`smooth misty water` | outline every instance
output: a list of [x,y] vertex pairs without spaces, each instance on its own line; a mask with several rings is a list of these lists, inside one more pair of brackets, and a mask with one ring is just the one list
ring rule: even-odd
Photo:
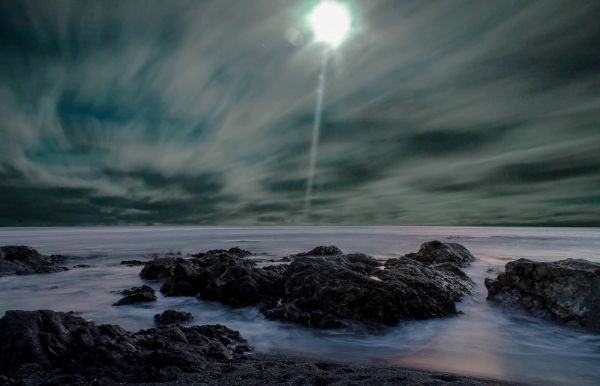
[[[258,352],[280,352],[334,359],[396,364],[543,384],[591,385],[600,383],[600,335],[555,325],[486,303],[483,278],[500,270],[508,260],[524,257],[535,260],[557,260],[569,257],[600,261],[600,229],[410,227],[99,227],[95,228],[0,228],[0,245],[23,244],[32,246],[46,254],[56,253],[81,256],[69,264],[91,264],[93,268],[72,270],[62,273],[0,278],[0,313],[10,309],[46,309],[82,312],[83,316],[101,323],[115,323],[132,330],[150,327],[154,313],[170,308],[192,311],[198,324],[221,323],[240,331]],[[215,248],[228,248],[237,245],[256,254],[258,258],[266,256],[281,256],[307,250],[318,245],[336,245],[346,252],[363,252],[379,257],[394,257],[416,250],[421,243],[432,239],[457,241],[471,250],[479,259],[467,272],[477,283],[477,293],[460,304],[463,315],[439,320],[406,322],[396,327],[377,332],[353,331],[315,331],[288,324],[264,320],[255,308],[232,309],[216,303],[181,297],[169,298],[162,297],[154,304],[118,307],[111,306],[119,297],[114,291],[141,284],[138,274],[142,267],[119,266],[121,259],[149,258],[152,253],[180,252],[184,254]],[[160,284],[150,283],[157,291]]]

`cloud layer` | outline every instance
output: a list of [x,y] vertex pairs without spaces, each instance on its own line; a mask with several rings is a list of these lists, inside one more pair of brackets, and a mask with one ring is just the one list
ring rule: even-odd
[[486,2],[477,0],[437,2],[378,0],[351,3],[357,17],[351,39],[336,52],[330,67],[312,213],[308,219],[303,213],[311,125],[321,48],[313,43],[302,18],[314,1],[256,0],[249,2],[227,1],[9,1],[0,1],[0,226],[150,223],[233,224],[329,223],[336,224],[554,225],[600,226],[600,24],[600,5],[594,1],[551,0]]

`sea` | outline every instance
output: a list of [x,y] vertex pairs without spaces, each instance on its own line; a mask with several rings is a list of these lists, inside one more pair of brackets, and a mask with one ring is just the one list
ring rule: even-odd
[[[153,315],[170,308],[192,312],[196,324],[223,324],[241,332],[256,352],[315,357],[331,360],[430,369],[472,376],[480,376],[541,385],[600,385],[600,334],[552,323],[486,301],[485,277],[495,277],[508,261],[523,258],[539,261],[553,261],[569,258],[582,258],[600,262],[600,228],[449,227],[359,226],[355,227],[335,226],[220,227],[214,226],[151,226],[147,227],[92,227],[0,228],[0,245],[29,245],[44,254],[60,254],[72,256],[68,266],[84,264],[92,267],[72,269],[62,273],[0,277],[0,314],[13,309],[29,310],[44,309],[79,312],[82,317],[100,323],[118,324],[132,331],[153,327]],[[393,258],[418,250],[420,244],[432,240],[461,243],[477,257],[477,261],[464,271],[476,282],[476,292],[458,304],[460,315],[424,321],[407,321],[393,327],[379,329],[354,327],[340,330],[315,330],[287,323],[266,320],[255,308],[235,308],[190,297],[162,297],[158,291],[160,284],[139,279],[140,267],[122,266],[120,261],[135,259],[147,260],[163,254],[187,254],[218,248],[238,247],[251,251],[258,262],[309,250],[318,245],[334,245],[346,252],[362,252],[381,259]],[[160,299],[154,303],[116,307],[111,305],[121,297],[115,291],[147,283],[157,290]]]

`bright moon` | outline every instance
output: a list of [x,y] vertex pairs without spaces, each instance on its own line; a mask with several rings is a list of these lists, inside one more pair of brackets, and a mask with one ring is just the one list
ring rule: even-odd
[[308,21],[314,31],[316,41],[325,43],[333,47],[337,47],[344,40],[350,29],[351,23],[350,13],[346,5],[340,3],[335,1],[324,1],[315,7],[308,17]]

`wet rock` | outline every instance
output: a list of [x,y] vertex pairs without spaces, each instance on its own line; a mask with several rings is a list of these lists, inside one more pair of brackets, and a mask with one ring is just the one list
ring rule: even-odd
[[41,254],[33,248],[25,246],[2,246],[0,249],[0,276],[13,275],[22,275],[40,273],[51,273],[64,271],[69,269],[66,267],[58,265],[64,263],[68,258],[61,255],[46,256]]
[[139,287],[134,287],[120,291],[120,295],[121,294],[125,296],[116,303],[112,305],[116,306],[127,305],[141,303],[157,301],[154,289],[146,285]]
[[140,274],[140,278],[147,280],[162,280],[172,275],[174,267],[179,263],[186,264],[188,260],[178,257],[157,257],[152,260],[144,263],[144,266]]
[[318,256],[335,256],[344,254],[340,249],[334,246],[318,246],[307,252],[300,253],[290,256],[293,258],[299,257]]
[[475,259],[468,249],[457,243],[445,243],[438,241],[431,241],[422,244],[418,252],[405,255],[404,257],[418,261],[425,264],[454,263],[461,267],[465,267],[471,264]]
[[393,325],[404,319],[423,319],[456,314],[455,302],[470,291],[472,284],[470,280],[445,270],[439,270],[410,259],[397,259],[383,270],[374,258],[356,254],[324,257],[296,257],[283,274],[283,295],[278,302],[264,305],[261,310],[267,318],[291,321],[312,327],[329,328],[342,326],[349,320],[388,325]]
[[195,296],[207,300],[216,300],[228,305],[241,306],[256,305],[279,294],[281,286],[280,280],[282,268],[259,268],[254,261],[226,254],[208,254],[183,262],[178,262],[173,269],[171,275],[164,280],[161,292],[168,296]]
[[502,303],[519,307],[535,315],[547,318],[571,325],[600,331],[600,264],[582,259],[569,259],[553,262],[536,262],[526,259],[520,259],[506,264],[504,272],[497,275],[496,279],[486,278],[485,285],[488,291],[488,299]]
[[84,269],[89,268],[93,268],[93,266],[92,265],[84,264],[79,264],[72,267],[75,268],[82,268]]
[[215,249],[204,252],[198,253],[191,256],[199,258],[211,257],[221,258],[241,258],[251,256],[252,254],[251,252],[244,250],[238,247],[233,247],[228,250],[220,249]]
[[8,311],[0,321],[0,375],[19,384],[87,384],[99,379],[106,384],[169,381],[184,373],[198,372],[211,363],[243,358],[249,347],[239,333],[221,325],[195,326],[189,327],[167,326],[130,333],[115,325],[98,325],[71,314],[45,310],[41,311]]
[[181,322],[189,321],[193,319],[193,315],[188,312],[184,312],[170,309],[165,311],[161,314],[156,314],[154,317],[155,324],[158,326],[162,326],[166,325],[177,324]]
[[125,260],[120,262],[121,265],[132,266],[142,266],[146,263],[144,261],[136,260]]

